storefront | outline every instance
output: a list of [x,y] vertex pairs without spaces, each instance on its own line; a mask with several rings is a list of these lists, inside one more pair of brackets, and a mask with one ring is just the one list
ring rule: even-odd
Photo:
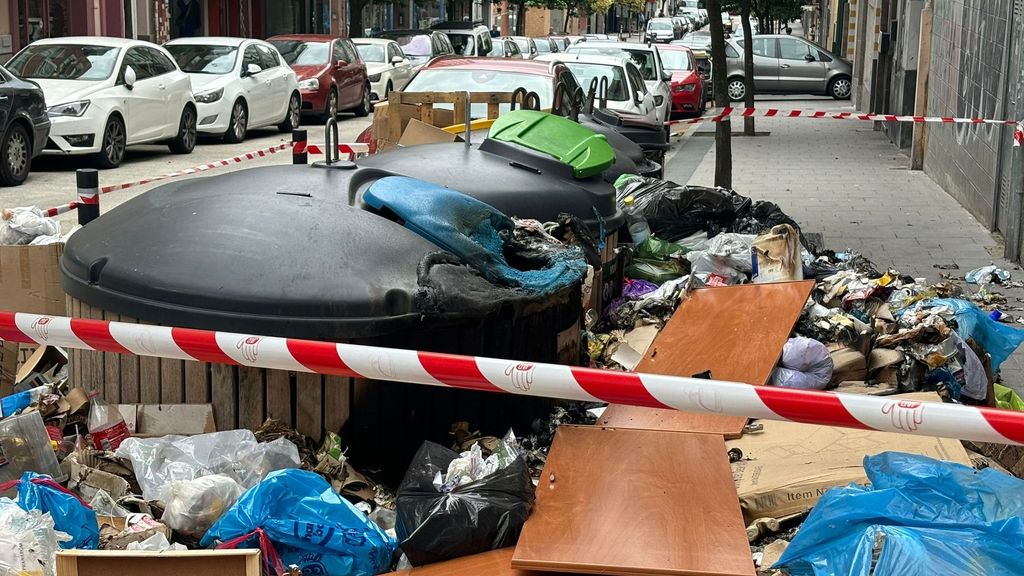
[[7,0],[11,38],[11,49],[15,52],[33,41],[44,38],[80,35],[94,35],[123,36],[127,33],[131,34],[131,18],[125,18],[132,13],[133,0]]

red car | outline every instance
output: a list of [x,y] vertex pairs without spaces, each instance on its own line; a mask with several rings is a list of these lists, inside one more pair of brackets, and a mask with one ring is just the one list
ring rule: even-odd
[[657,46],[665,69],[671,73],[672,115],[682,115],[699,116],[703,114],[706,109],[706,97],[704,79],[697,68],[696,60],[690,48],[680,45],[669,44]]
[[366,116],[372,111],[370,100],[370,88],[365,65],[351,40],[327,35],[298,34],[275,36],[266,40],[277,48],[281,55],[296,73],[302,101],[303,114],[317,115],[323,120],[335,117],[339,111],[349,110],[360,116]]

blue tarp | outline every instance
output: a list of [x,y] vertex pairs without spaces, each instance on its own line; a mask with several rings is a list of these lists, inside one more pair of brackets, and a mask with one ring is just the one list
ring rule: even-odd
[[[829,490],[818,502],[774,568],[787,568],[792,576],[935,576],[939,575],[988,576],[1022,574],[1021,560],[1024,548],[1024,481],[991,469],[978,470],[962,465],[904,453],[887,452],[864,458],[864,467],[871,485],[867,488],[855,485]],[[872,557],[876,544],[880,542],[880,552],[875,562]]]
[[456,256],[494,284],[513,287],[540,294],[549,294],[580,281],[586,271],[586,263],[581,252],[576,248],[567,248],[563,251],[552,254],[546,266],[532,270],[520,270],[509,264],[505,252],[513,236],[515,226],[512,220],[488,204],[456,191],[407,177],[385,177],[374,183],[363,195],[363,201],[373,209],[390,211],[400,218],[404,226]]

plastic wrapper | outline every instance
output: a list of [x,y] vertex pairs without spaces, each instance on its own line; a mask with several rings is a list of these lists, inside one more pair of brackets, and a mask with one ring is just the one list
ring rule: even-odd
[[186,481],[178,481],[171,484],[166,501],[166,507],[160,521],[178,532],[194,538],[200,538],[237,500],[243,491],[241,486],[232,478],[219,474],[215,474]]
[[232,430],[188,437],[172,436],[146,439],[130,438],[124,441],[117,450],[116,454],[131,461],[144,498],[148,500],[166,500],[167,492],[173,482],[190,480],[214,474],[222,474],[234,480],[244,488],[253,487],[271,471],[299,467],[298,447],[283,437],[268,443],[258,443],[250,430]]
[[97,548],[99,537],[99,528],[95,512],[91,509],[75,495],[55,482],[52,478],[26,471],[19,480],[0,484],[0,493],[5,492],[17,486],[18,497],[17,502],[18,506],[27,511],[36,510],[49,514],[56,529],[68,535],[71,539],[60,542],[60,548],[72,548],[93,549]]
[[1005,282],[1011,280],[1011,272],[999,268],[993,264],[972,270],[965,275],[966,283],[983,285],[994,281],[999,282]]
[[22,245],[51,243],[60,241],[60,227],[58,221],[49,217],[41,210],[35,207],[17,207],[0,211],[0,245]]
[[988,314],[969,301],[958,299],[947,298],[927,301],[927,306],[944,306],[949,308],[953,311],[957,324],[957,334],[964,340],[974,339],[992,357],[992,370],[995,371],[1024,341],[1024,330],[1000,323],[990,318]]
[[739,283],[747,279],[752,271],[751,253],[754,236],[744,234],[722,233],[708,240],[706,244],[700,245],[686,255],[691,263],[690,274],[711,275],[717,275],[726,278],[730,284]]
[[450,492],[439,492],[433,484],[438,471],[447,471],[452,461],[460,455],[437,444],[425,442],[414,457],[398,491],[396,531],[401,542],[400,547],[414,566],[422,565],[514,545],[534,503],[534,489],[525,457],[518,456],[506,466],[479,480],[455,486]]
[[1024,551],[1024,481],[989,468],[981,470],[917,455],[887,452],[865,458],[864,466],[871,487],[850,486],[831,489],[819,500],[774,568],[786,568],[791,576],[931,576],[940,575],[981,576],[1020,574],[1020,558]]
[[791,388],[822,390],[827,387],[832,377],[834,365],[833,360],[826,346],[820,342],[809,338],[798,337],[789,339],[785,344],[779,366],[772,372],[771,383],[776,386]]
[[[238,500],[207,532],[201,541],[201,546],[208,547],[218,542],[227,542],[263,530],[286,565],[296,564],[304,574],[329,574],[333,576],[372,576],[389,569],[396,542],[353,505],[343,498],[319,475],[304,470],[288,469],[271,473],[255,487],[246,491]],[[258,547],[259,541],[254,535],[249,547]]]
[[128,550],[157,552],[174,551],[182,551],[187,550],[186,546],[177,543],[173,544],[169,542],[165,535],[161,533],[157,533],[141,541],[129,543],[126,548]]
[[37,510],[24,510],[9,498],[0,498],[0,576],[55,576],[55,558],[61,542],[71,540],[68,535],[55,530],[54,523],[50,515]]
[[994,387],[997,408],[1008,409],[1018,411],[1024,411],[1024,400],[1012,389],[997,383],[993,385]]
[[122,517],[126,517],[131,514],[128,510],[118,504],[110,494],[100,488],[89,502],[89,506],[98,516]]

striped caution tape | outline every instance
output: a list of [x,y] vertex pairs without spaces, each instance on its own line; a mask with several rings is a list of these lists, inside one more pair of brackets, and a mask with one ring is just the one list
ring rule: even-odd
[[53,217],[78,209],[79,202],[70,202],[70,203],[47,209],[44,212],[46,216]]
[[610,371],[568,366],[233,333],[8,312],[0,310],[0,340],[142,356],[159,357],[351,377],[581,401],[595,401],[692,412],[758,418],[986,442],[1024,445],[1024,412],[873,396],[801,390],[679,377]]
[[665,123],[669,125],[686,124],[694,124],[706,122],[718,122],[735,117],[798,118],[872,121],[926,123],[1017,125],[1017,130],[1015,137],[1019,141],[1024,138],[1023,128],[1024,122],[1016,120],[1001,120],[982,118],[973,118],[899,115],[866,113],[803,110],[799,109],[787,110],[771,108],[766,109],[726,107],[716,114],[690,119],[672,120]]
[[1019,147],[1024,146],[1024,121],[1017,123],[1014,135],[1014,146]]

